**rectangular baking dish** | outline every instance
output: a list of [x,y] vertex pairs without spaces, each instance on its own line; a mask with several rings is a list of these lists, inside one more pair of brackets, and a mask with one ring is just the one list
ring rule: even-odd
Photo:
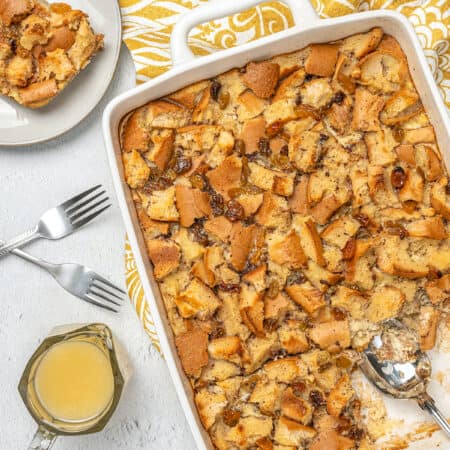
[[407,56],[412,77],[436,132],[437,139],[447,167],[450,160],[450,154],[447,149],[450,142],[450,119],[413,28],[404,16],[396,12],[383,10],[360,13],[321,21],[308,0],[282,0],[290,7],[296,24],[293,28],[253,42],[196,59],[187,45],[188,32],[196,25],[243,11],[263,2],[263,0],[213,0],[181,17],[174,28],[171,39],[173,68],[166,73],[117,97],[106,107],[103,118],[103,132],[118,199],[144,289],[161,343],[161,347],[183,409],[199,449],[214,449],[210,439],[201,425],[194,402],[192,389],[183,371],[175,348],[173,336],[147,254],[145,245],[129,189],[124,180],[119,135],[119,125],[122,118],[134,109],[203,79],[210,78],[236,67],[244,66],[250,61],[260,60],[301,49],[309,44],[334,41],[356,33],[365,32],[374,27],[382,27],[384,31],[397,39]]

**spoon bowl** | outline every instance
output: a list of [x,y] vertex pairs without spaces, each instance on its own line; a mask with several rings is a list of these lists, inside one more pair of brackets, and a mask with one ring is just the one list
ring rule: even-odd
[[[448,422],[444,416],[437,408],[434,401],[427,393],[427,387],[431,374],[431,363],[427,355],[418,348],[414,354],[414,358],[406,361],[391,359],[379,358],[380,351],[385,344],[383,340],[383,333],[373,337],[367,349],[362,352],[360,364],[360,368],[369,380],[379,389],[383,392],[396,398],[403,399],[416,399],[419,405],[422,409],[427,410],[450,438],[450,427]],[[383,330],[389,329],[406,333],[410,331],[403,323],[395,319],[391,319],[382,323]]]

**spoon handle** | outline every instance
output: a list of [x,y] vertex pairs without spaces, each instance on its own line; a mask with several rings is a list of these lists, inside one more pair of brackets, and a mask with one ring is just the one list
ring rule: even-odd
[[438,409],[435,404],[434,400],[426,393],[417,399],[420,407],[425,410],[429,412],[429,413],[446,434],[449,439],[450,437],[450,426],[446,418]]

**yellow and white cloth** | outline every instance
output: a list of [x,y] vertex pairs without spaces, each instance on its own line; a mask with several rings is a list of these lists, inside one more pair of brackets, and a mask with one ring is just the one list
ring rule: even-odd
[[[450,0],[312,0],[315,7],[321,18],[334,17],[374,9],[391,9],[403,13],[413,25],[421,43],[437,84],[448,108],[450,108]],[[167,71],[171,67],[170,50],[170,35],[177,16],[209,0],[120,0],[124,35],[124,39],[132,54],[136,67],[138,83],[147,81]],[[294,24],[289,9],[282,3],[271,1],[258,7],[234,16],[201,25],[191,33],[189,44],[196,55],[204,55],[221,49],[235,46],[290,27]],[[126,241],[126,280],[129,293],[144,327],[156,348],[160,350],[158,339],[136,267],[130,244]]]

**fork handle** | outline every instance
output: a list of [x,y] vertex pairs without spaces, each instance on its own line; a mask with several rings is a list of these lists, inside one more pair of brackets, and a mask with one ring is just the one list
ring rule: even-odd
[[39,238],[40,234],[37,228],[28,231],[12,239],[4,244],[0,246],[0,258],[8,254],[13,250],[21,247],[28,243],[33,241]]
[[425,410],[432,416],[435,421],[441,428],[444,431],[448,438],[450,438],[450,426],[447,419],[442,413],[436,406],[434,400],[426,393],[419,398],[418,397],[418,402],[420,407]]

